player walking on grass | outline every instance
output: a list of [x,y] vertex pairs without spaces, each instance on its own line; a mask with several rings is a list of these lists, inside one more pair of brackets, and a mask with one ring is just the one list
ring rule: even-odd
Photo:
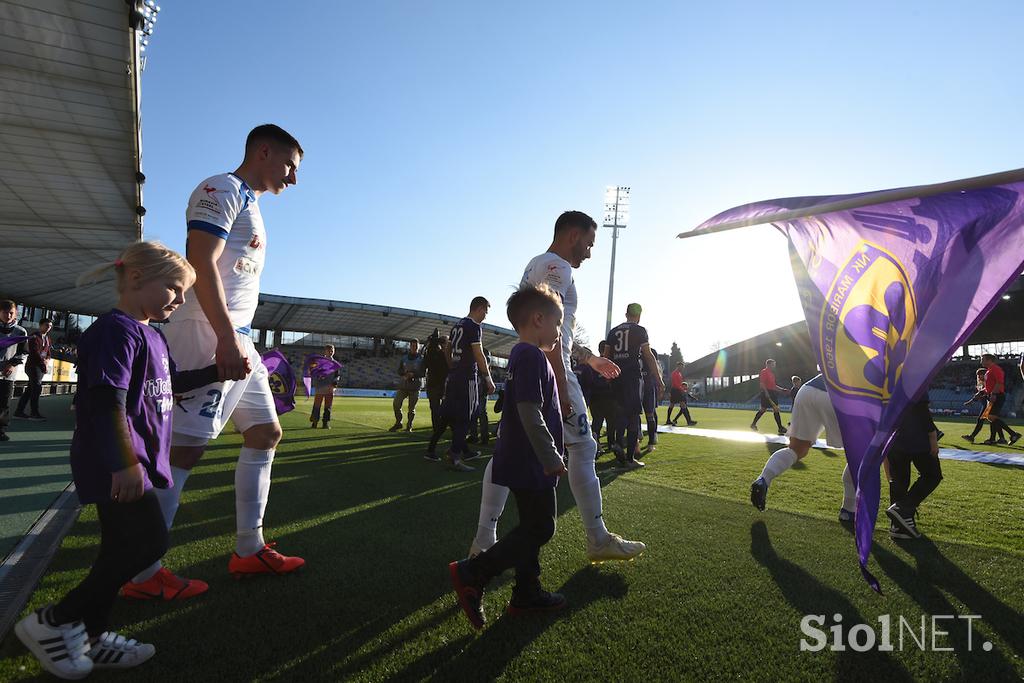
[[447,457],[449,467],[459,471],[471,471],[475,469],[464,462],[468,458],[475,457],[479,453],[469,451],[466,445],[470,424],[479,399],[479,377],[483,376],[487,393],[493,393],[495,388],[482,348],[482,323],[488,312],[490,305],[486,298],[478,296],[471,301],[469,314],[452,327],[447,345],[450,369],[446,380],[442,408],[445,418],[444,423],[435,429],[428,448],[428,459],[437,459],[433,452],[437,442],[446,427],[450,425],[452,430],[452,441]]
[[988,397],[989,403],[986,409],[987,417],[990,424],[990,438],[983,443],[990,445],[1005,443],[1004,434],[1009,437],[1008,444],[1013,445],[1023,436],[1009,427],[1001,417],[1001,413],[1006,399],[1005,382],[1005,374],[994,355],[985,353],[982,357],[982,363],[986,371],[985,378],[985,391]]
[[[339,365],[333,365],[335,369],[311,374],[311,383],[314,389],[314,400],[310,416],[311,428],[315,429],[320,421],[322,408],[322,429],[329,429],[332,416],[332,409],[335,392],[341,380]],[[326,344],[323,351],[323,357],[334,362],[335,346],[330,344]]]
[[[265,193],[279,194],[294,183],[303,152],[300,144],[280,127],[268,123],[252,130],[247,137],[243,162],[234,172],[213,176],[201,182],[190,197],[186,215],[188,234],[186,254],[197,273],[194,295],[180,310],[175,320],[164,328],[170,350],[182,368],[198,368],[216,362],[219,380],[176,398],[170,459],[174,486],[157,494],[167,527],[171,527],[186,480],[202,456],[208,442],[219,435],[229,417],[244,437],[235,472],[236,543],[227,570],[236,577],[260,574],[288,574],[305,564],[303,558],[282,556],[263,538],[263,520],[268,500],[275,449],[282,435],[266,370],[250,336],[250,326],[258,304],[260,278],[265,260],[267,237],[257,200]],[[157,562],[123,587],[123,596],[140,599],[183,599],[207,591],[206,583],[178,578]]]
[[[806,456],[824,429],[827,445],[833,448],[843,448],[842,437],[835,412],[827,393],[824,377],[820,375],[801,385],[794,400],[788,447],[775,451],[767,461],[760,476],[751,485],[750,498],[753,505],[760,511],[765,511],[768,488],[773,480]],[[844,497],[838,520],[845,524],[852,524],[854,517],[856,489],[847,465],[843,472]]]
[[778,435],[785,435],[786,431],[781,422],[779,406],[779,390],[774,371],[776,362],[772,359],[767,359],[759,377],[761,406],[755,415],[749,428],[758,432],[757,423],[764,413],[768,410],[772,410],[778,429]]
[[[680,416],[685,417],[687,426],[694,426],[698,423],[691,419],[687,404],[688,397],[690,399],[688,384],[684,380],[682,371],[684,367],[683,362],[677,362],[676,366],[671,375],[670,404],[669,403],[666,425],[677,426],[677,422]],[[673,408],[678,405],[679,411],[674,419],[671,418]]]
[[[891,504],[885,511],[891,521],[890,536],[895,539],[908,539],[921,537],[916,522],[916,512],[921,503],[932,493],[942,480],[941,467],[939,461],[938,432],[929,409],[929,399],[926,393],[923,398],[911,406],[889,444],[886,458],[889,465],[888,470]],[[919,474],[918,479],[910,485],[910,468],[912,463]]]
[[510,355],[499,435],[489,470],[495,484],[509,487],[516,501],[520,524],[489,548],[470,559],[449,563],[449,572],[461,607],[474,628],[481,629],[486,621],[482,601],[485,585],[509,568],[514,568],[516,580],[508,610],[512,615],[561,609],[567,604],[562,595],[545,591],[540,582],[539,550],[553,536],[556,526],[556,489],[560,476],[566,473],[563,457],[563,430],[556,377],[546,354],[557,348],[563,310],[559,298],[545,285],[535,286],[527,284],[520,287],[507,301],[507,314],[520,338]]
[[645,464],[635,458],[640,437],[644,392],[643,368],[654,378],[658,397],[662,393],[664,386],[656,359],[651,351],[647,331],[639,323],[643,308],[637,303],[631,303],[626,308],[626,321],[610,330],[607,340],[612,349],[612,358],[622,372],[613,382],[617,389],[619,409],[617,431],[620,436],[624,433],[626,442],[618,444],[624,453],[615,452],[620,465],[629,469],[641,468]]
[[184,301],[184,293],[192,284],[196,275],[186,259],[157,243],[139,242],[127,248],[116,261],[85,275],[80,282],[95,281],[113,269],[116,275],[119,300],[116,309],[100,316],[82,335],[78,345],[77,421],[69,455],[76,491],[82,504],[96,504],[101,536],[99,551],[86,578],[56,604],[37,609],[15,625],[15,633],[48,672],[65,679],[82,679],[94,669],[127,669],[143,663],[155,654],[155,647],[109,631],[108,619],[120,586],[140,570],[162,557],[168,546],[168,530],[154,491],[173,486],[168,456],[175,392],[186,391],[216,378],[216,366],[178,374],[163,335],[149,323],[165,321]]
[[[568,459],[568,480],[587,535],[586,554],[592,562],[634,559],[647,549],[642,542],[626,540],[608,531],[603,521],[601,487],[595,468],[597,445],[591,433],[582,392],[575,374],[571,372],[571,358],[574,354],[578,362],[588,364],[609,380],[619,375],[619,368],[610,360],[593,354],[590,350],[574,344],[574,331],[577,294],[571,271],[588,258],[596,237],[596,224],[590,216],[577,210],[562,213],[555,224],[553,241],[546,252],[534,258],[527,265],[520,284],[547,285],[561,298],[563,313],[559,348],[545,353],[554,371],[562,413],[564,438]],[[469,550],[472,556],[495,545],[497,524],[510,490],[492,479],[493,459],[484,471],[478,530]]]
[[988,415],[988,396],[985,389],[985,378],[986,372],[985,368],[979,368],[976,372],[976,393],[966,402],[962,405],[967,406],[975,402],[980,402],[982,407],[973,430],[971,434],[962,436],[962,438],[972,443],[980,432],[987,421]]

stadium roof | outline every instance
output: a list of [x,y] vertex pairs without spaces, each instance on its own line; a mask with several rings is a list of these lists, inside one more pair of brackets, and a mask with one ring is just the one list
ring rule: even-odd
[[123,0],[48,0],[41,2],[14,0],[0,3],[0,149],[4,150],[0,173],[0,243],[4,259],[0,274],[0,296],[43,308],[94,314],[108,309],[114,300],[109,285],[75,289],[74,279],[90,266],[115,259],[122,247],[141,236],[139,162],[138,62],[134,29],[129,28],[130,6]]
[[[438,327],[445,335],[448,328],[462,318],[441,314],[379,305],[304,298],[267,294],[262,294],[252,326],[257,329],[282,330],[362,337],[384,337],[401,340],[416,339],[424,340]],[[507,357],[518,338],[514,330],[485,324],[483,345],[490,354]]]

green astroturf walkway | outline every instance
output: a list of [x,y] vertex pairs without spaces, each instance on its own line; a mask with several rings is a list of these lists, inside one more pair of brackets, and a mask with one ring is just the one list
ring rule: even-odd
[[[176,572],[210,581],[210,593],[190,602],[165,604],[119,602],[112,617],[119,630],[157,645],[157,656],[127,680],[172,681],[418,681],[627,681],[1018,680],[1024,673],[1024,545],[1021,518],[1024,471],[975,463],[942,461],[945,480],[921,511],[922,541],[897,543],[878,532],[871,564],[886,593],[875,595],[860,578],[851,535],[834,521],[841,497],[842,456],[818,451],[772,484],[765,514],[752,509],[746,497],[772,447],[666,434],[642,471],[622,473],[604,455],[598,462],[609,528],[650,545],[637,562],[590,566],[583,557],[584,533],[566,481],[559,486],[559,530],[541,555],[544,585],[564,592],[571,606],[561,615],[521,619],[502,618],[512,582],[496,582],[484,599],[490,623],[480,634],[470,628],[450,591],[446,564],[465,554],[476,527],[482,462],[474,473],[455,473],[422,459],[430,413],[422,403],[414,434],[390,434],[390,401],[348,398],[335,403],[333,431],[309,430],[306,403],[284,418],[285,439],[278,451],[266,531],[283,552],[302,555],[310,564],[297,576],[234,581],[225,572],[234,537],[233,469],[241,437],[229,434],[215,444],[188,482],[165,563]],[[920,624],[922,615],[977,614],[969,650],[964,622],[937,641],[952,652],[921,652],[904,636],[904,649],[891,652],[800,652],[800,619],[807,614],[839,615],[845,624],[876,624],[882,614]],[[91,507],[82,514],[32,599],[31,608],[57,599],[83,577],[95,552],[97,521]],[[42,680],[38,667],[14,637],[0,643],[0,680]],[[735,430],[750,416],[742,411],[695,411],[694,418]],[[515,522],[514,503],[502,518],[502,531]]]
[[0,443],[0,559],[8,555],[35,521],[70,483],[69,447],[73,430],[73,416],[69,409],[72,396],[68,395],[42,397],[39,410],[48,418],[46,423],[12,419],[8,432],[12,440]]

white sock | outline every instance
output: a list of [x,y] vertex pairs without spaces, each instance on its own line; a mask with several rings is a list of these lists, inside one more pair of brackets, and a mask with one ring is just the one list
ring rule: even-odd
[[477,532],[473,543],[481,550],[487,550],[497,542],[497,525],[509,494],[509,488],[492,483],[492,469],[493,459],[490,459],[484,472]]
[[842,508],[855,513],[856,503],[856,488],[852,478],[848,464],[844,469],[842,476],[844,488],[844,496]]
[[770,484],[774,478],[780,475],[791,467],[797,462],[798,458],[795,452],[789,448],[785,448],[779,450],[772,454],[766,463],[761,474],[766,483]]
[[603,545],[609,539],[609,533],[603,521],[602,498],[600,482],[596,474],[595,464],[597,445],[592,437],[581,442],[568,444],[568,476],[570,487],[580,513],[585,531],[589,540],[598,545]]
[[236,514],[236,553],[243,557],[253,555],[263,548],[265,544],[262,531],[263,519],[268,499],[271,479],[271,467],[275,452],[273,449],[264,450],[242,447],[235,474]]
[[[192,471],[172,466],[171,470],[173,486],[165,489],[153,489],[159,503],[168,530],[172,528],[173,521],[180,504],[180,499],[185,483]],[[136,583],[142,583],[153,577],[162,567],[162,562],[158,560],[131,579]]]

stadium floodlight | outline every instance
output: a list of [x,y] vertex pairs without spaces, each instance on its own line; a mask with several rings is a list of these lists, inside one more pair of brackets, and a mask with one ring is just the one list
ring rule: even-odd
[[1011,295],[1008,294],[1004,294],[1002,297],[1003,300],[1009,300],[1011,299]]
[[612,325],[612,315],[616,253],[616,247],[619,229],[625,228],[629,220],[630,194],[631,187],[626,186],[606,186],[602,227],[611,227],[613,231],[612,240],[612,249],[608,298],[608,305],[605,337],[609,333]]

